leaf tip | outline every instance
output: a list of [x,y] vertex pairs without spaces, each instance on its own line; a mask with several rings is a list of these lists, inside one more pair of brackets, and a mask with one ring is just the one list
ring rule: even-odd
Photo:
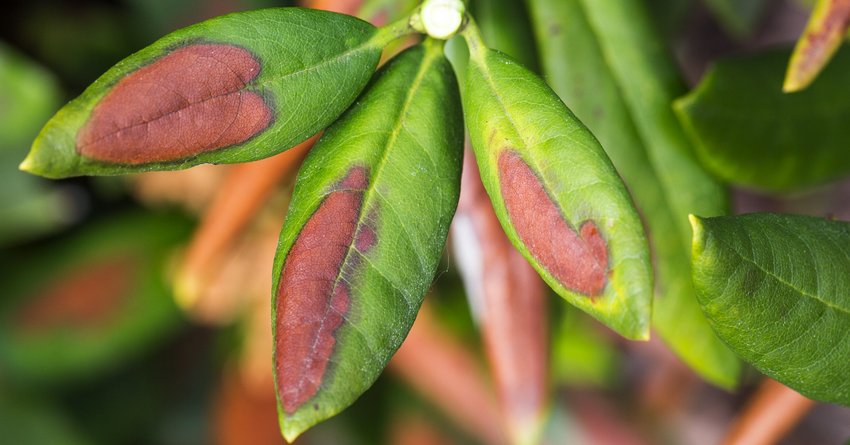
[[38,174],[34,165],[32,153],[30,153],[18,166],[19,170],[25,172],[33,174]]
[[783,82],[782,91],[784,93],[793,93],[798,92],[802,90],[807,87],[811,80],[807,80],[801,77],[797,71],[793,68],[794,67],[790,65]]
[[692,242],[693,252],[698,252],[702,250],[704,239],[704,232],[703,219],[693,214],[689,214],[688,216],[692,229],[693,233],[693,237]]

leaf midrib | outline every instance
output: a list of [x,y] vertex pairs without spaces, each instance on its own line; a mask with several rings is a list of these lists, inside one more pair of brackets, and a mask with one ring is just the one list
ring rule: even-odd
[[749,263],[769,277],[773,279],[778,283],[803,296],[820,303],[827,307],[836,311],[845,316],[850,317],[850,310],[847,309],[825,300],[814,294],[805,291],[797,287],[792,283],[763,267],[753,259],[746,256],[734,248],[732,244],[718,236],[716,239],[725,245],[728,249],[745,262]]

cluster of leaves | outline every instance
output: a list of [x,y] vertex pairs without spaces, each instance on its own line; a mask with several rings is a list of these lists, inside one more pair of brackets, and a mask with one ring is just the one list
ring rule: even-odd
[[[480,32],[459,1],[429,0],[412,14],[380,29],[347,15],[297,8],[259,10],[219,17],[172,33],[114,66],[54,116],[43,129],[21,169],[52,178],[179,169],[201,164],[247,162],[278,153],[324,131],[300,170],[273,267],[274,366],[281,426],[287,440],[350,405],[373,383],[408,332],[436,272],[459,197],[465,126],[492,210],[511,243],[555,293],[629,339],[648,339],[651,324],[681,358],[709,381],[730,389],[738,383],[741,359],[812,398],[850,405],[850,389],[842,378],[850,356],[850,301],[846,295],[848,225],[811,218],[771,215],[728,217],[726,189],[720,180],[764,190],[789,190],[821,184],[848,174],[839,134],[849,103],[839,84],[850,67],[842,55],[809,90],[792,96],[783,95],[781,72],[787,53],[764,54],[722,62],[687,97],[674,64],[642,3],[611,0],[528,0],[531,30],[499,34],[486,24],[501,21],[519,3],[479,2]],[[446,48],[443,41],[428,36],[434,17],[461,17],[458,39]],[[384,48],[401,37],[420,33],[425,39],[391,59],[375,74]],[[541,57],[540,78],[532,56],[536,40]]]

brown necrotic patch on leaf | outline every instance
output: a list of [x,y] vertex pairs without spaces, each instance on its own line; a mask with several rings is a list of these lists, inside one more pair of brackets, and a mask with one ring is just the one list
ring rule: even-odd
[[196,44],[179,48],[126,76],[117,83],[94,108],[90,117],[77,135],[77,150],[82,156],[104,162],[124,164],[138,164],[179,160],[244,142],[268,127],[273,118],[273,112],[258,93],[246,90],[246,86],[260,73],[260,63],[249,51],[235,46],[219,44]]
[[15,323],[21,332],[29,333],[59,328],[89,328],[98,327],[109,322],[120,310],[126,298],[132,290],[135,281],[136,261],[130,255],[103,259],[77,267],[69,271],[34,294],[17,313]]
[[607,245],[598,228],[592,220],[585,221],[577,232],[564,218],[555,202],[549,196],[538,177],[521,157],[513,150],[503,150],[498,157],[499,178],[501,191],[509,217],[518,235],[533,257],[541,264],[565,287],[591,297],[601,294],[607,281],[608,267]]
[[335,332],[344,322],[351,305],[351,293],[348,278],[356,264],[351,254],[352,246],[363,253],[377,241],[375,231],[360,221],[364,193],[368,185],[368,171],[362,167],[353,167],[324,200],[303,227],[286,258],[277,290],[276,311],[276,361],[275,366],[279,396],[285,412],[291,414],[318,392],[336,341]]

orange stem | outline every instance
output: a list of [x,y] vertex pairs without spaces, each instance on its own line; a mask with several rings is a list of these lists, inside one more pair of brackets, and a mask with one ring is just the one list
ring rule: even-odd
[[733,424],[724,442],[727,445],[767,445],[776,443],[798,423],[816,403],[774,380],[766,378],[748,404],[743,413]]
[[422,396],[437,406],[461,427],[481,442],[492,445],[505,444],[505,439],[492,390],[485,382],[485,377],[471,351],[439,326],[426,304],[422,309],[409,335],[390,363],[389,369],[400,377]]
[[180,303],[191,308],[202,293],[204,283],[229,247],[260,209],[281,181],[292,176],[300,165],[304,157],[317,139],[318,135],[282,153],[259,161],[235,165],[227,174],[220,189],[207,208],[188,248],[177,283],[177,295]]

